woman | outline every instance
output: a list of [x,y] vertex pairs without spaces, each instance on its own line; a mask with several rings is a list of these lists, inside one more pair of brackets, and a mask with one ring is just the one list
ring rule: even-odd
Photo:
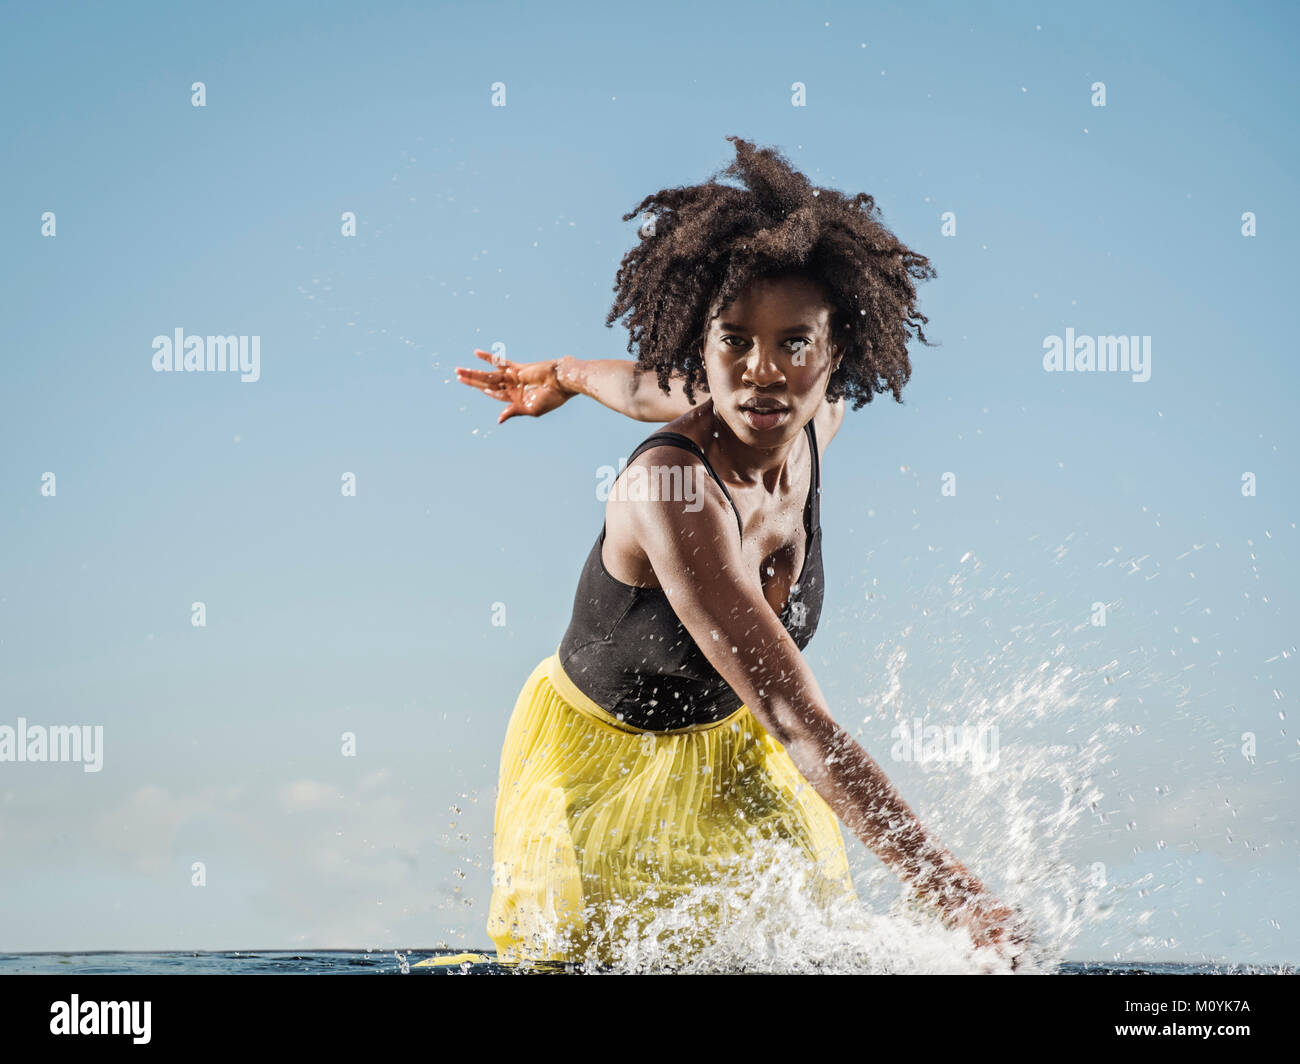
[[624,221],[647,211],[654,217],[620,267],[607,326],[626,313],[635,362],[561,358],[526,365],[494,359],[494,370],[457,369],[459,380],[509,404],[497,420],[542,415],[581,393],[637,420],[670,422],[636,448],[608,496],[605,525],[580,576],[571,622],[556,652],[537,666],[519,694],[503,748],[495,827],[493,892],[488,929],[503,959],[609,961],[658,913],[687,900],[695,942],[708,942],[710,921],[722,920],[708,890],[752,874],[763,852],[807,865],[809,894],[824,904],[854,895],[836,815],[921,899],[1014,964],[1027,939],[1010,911],[925,831],[875,761],[835,722],[802,651],[816,630],[823,594],[819,512],[820,462],[843,421],[846,398],[858,408],[888,388],[897,400],[909,374],[909,327],[925,342],[912,279],[935,276],[928,260],[904,247],[876,218],[872,197],[815,188],[778,153],[733,137],[738,158],[725,172],[741,178],[743,189],[712,181],[649,195]]

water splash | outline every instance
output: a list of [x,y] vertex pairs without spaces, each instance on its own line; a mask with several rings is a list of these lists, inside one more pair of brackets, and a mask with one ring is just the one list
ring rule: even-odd
[[800,850],[787,840],[757,841],[753,855],[733,865],[730,876],[719,882],[697,885],[668,899],[648,895],[634,903],[604,907],[588,916],[603,921],[584,957],[586,968],[613,974],[655,972],[697,973],[854,973],[891,974],[1008,972],[1007,964],[989,950],[975,950],[965,933],[945,928],[934,918],[896,903],[892,912],[880,916],[859,900],[841,896],[819,903],[815,869]]
[[[923,620],[904,626],[898,638],[875,647],[879,693],[858,698],[868,713],[858,734],[912,804],[923,824],[1003,901],[1021,911],[1034,933],[1033,970],[1050,970],[1059,964],[1082,930],[1111,911],[1116,889],[1096,867],[1083,868],[1070,861],[1088,817],[1099,816],[1103,792],[1099,782],[1123,727],[1117,720],[1118,693],[1113,685],[1114,661],[1098,669],[1079,664],[1094,653],[1085,628],[1045,615],[1051,604],[1025,600],[1016,587],[989,581],[972,551],[958,566],[912,597],[911,607]],[[898,884],[883,870],[874,877],[869,903],[880,904]],[[988,647],[980,655],[970,652],[972,642]],[[887,730],[892,744],[882,748],[879,737]]]
[[[978,560],[960,569],[915,597],[912,605],[926,621],[875,647],[874,690],[858,700],[871,711],[858,735],[891,779],[910,777],[899,786],[928,829],[1005,903],[1017,909],[1034,936],[1032,946],[1017,964],[1017,972],[1054,971],[1082,930],[1111,911],[1116,885],[1069,858],[1088,816],[1098,815],[1104,792],[1098,782],[1123,726],[1116,721],[1115,667],[1086,668],[1087,645],[1069,646],[1071,628],[1057,619],[1031,619],[1044,604],[1018,601],[1016,588],[987,586]],[[732,878],[661,898],[649,897],[588,915],[603,921],[594,943],[585,945],[586,961],[608,971],[941,973],[1006,972],[1009,965],[991,950],[975,950],[965,932],[943,926],[935,914],[910,902],[895,877],[866,854],[855,877],[859,898],[816,903],[803,855],[779,842],[761,845]],[[980,656],[967,652],[977,608],[984,617],[996,600],[1012,616],[1012,638],[996,641]],[[932,653],[947,667],[908,668],[918,638],[917,658]],[[880,743],[886,730],[894,744]],[[928,678],[919,686],[912,673]]]

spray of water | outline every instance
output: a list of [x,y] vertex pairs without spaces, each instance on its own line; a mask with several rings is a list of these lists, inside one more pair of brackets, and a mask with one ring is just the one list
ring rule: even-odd
[[[907,626],[868,653],[858,738],[900,787],[926,827],[980,877],[1000,901],[1016,909],[1034,936],[1031,948],[1018,959],[1016,972],[1053,971],[1083,928],[1105,915],[1111,903],[1104,880],[1069,860],[1081,827],[1100,808],[1099,778],[1120,725],[1114,720],[1117,699],[1106,670],[1081,666],[1086,647],[1069,647],[1071,628],[1057,619],[1029,620],[1043,605],[1026,606],[1014,588],[990,586],[977,562],[914,595],[913,604],[924,624]],[[594,972],[722,972],[967,973],[1011,971],[1005,959],[989,949],[976,950],[966,932],[943,924],[936,913],[920,906],[864,848],[854,874],[856,898],[826,890],[808,856],[787,840],[754,838],[753,852],[706,883],[653,890],[637,899],[606,900],[586,911],[581,940],[548,943]],[[1017,619],[1009,639],[989,639],[982,653],[972,653],[968,645],[991,628],[986,619],[999,597],[1006,615]]]
[[627,904],[608,906],[590,914],[597,926],[583,958],[587,969],[611,973],[672,972],[692,974],[721,973],[909,973],[994,971],[1006,967],[988,951],[974,951],[968,938],[918,914],[874,914],[859,900],[841,896],[822,902],[815,869],[797,847],[785,840],[759,840],[750,856],[719,880],[664,897],[647,896]]

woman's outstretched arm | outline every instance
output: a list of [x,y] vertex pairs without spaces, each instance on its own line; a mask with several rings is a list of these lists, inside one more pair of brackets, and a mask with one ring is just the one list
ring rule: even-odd
[[[556,360],[556,377],[561,387],[575,394],[585,394],[613,410],[636,420],[648,422],[669,422],[687,412],[693,404],[685,395],[682,377],[674,372],[669,379],[670,392],[666,394],[661,390],[654,372],[641,369],[632,360],[580,360],[571,356],[564,356]],[[696,389],[695,404],[705,401],[708,395]]]
[[[659,388],[655,373],[639,369],[631,360],[580,360],[569,356],[530,363],[519,363],[476,349],[475,354],[494,366],[491,370],[456,368],[457,380],[507,404],[498,418],[498,424],[516,416],[539,416],[558,407],[575,395],[587,395],[619,413],[640,421],[665,422],[673,420],[689,410],[693,404],[685,397],[682,378],[676,374],[670,377],[670,391],[667,395]],[[696,392],[696,403],[703,402],[707,396]]]
[[1026,941],[1011,912],[988,893],[981,882],[928,833],[876,761],[833,718],[809,665],[763,594],[757,569],[745,563],[730,506],[697,457],[674,447],[649,448],[637,461],[658,467],[691,466],[708,502],[697,510],[658,500],[610,498],[606,508],[608,533],[637,543],[650,563],[674,611],[712,665],[743,700],[760,724],[784,747],[799,771],[842,820],[918,897],[931,903],[953,923],[966,928],[977,946],[995,946],[1011,960]]

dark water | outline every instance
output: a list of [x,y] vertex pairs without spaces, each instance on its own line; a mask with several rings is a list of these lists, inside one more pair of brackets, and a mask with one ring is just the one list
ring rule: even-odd
[[[399,955],[391,951],[277,951],[22,953],[0,954],[0,974],[297,974],[340,975],[396,974],[517,974],[513,969],[491,963],[467,963],[443,967],[419,968],[409,967],[426,958],[455,955],[456,950],[415,950]],[[1295,965],[1245,965],[1162,962],[1104,962],[1068,961],[1060,965],[1055,974],[1067,975],[1270,974],[1300,974]],[[564,974],[566,965],[539,966],[541,974]]]

